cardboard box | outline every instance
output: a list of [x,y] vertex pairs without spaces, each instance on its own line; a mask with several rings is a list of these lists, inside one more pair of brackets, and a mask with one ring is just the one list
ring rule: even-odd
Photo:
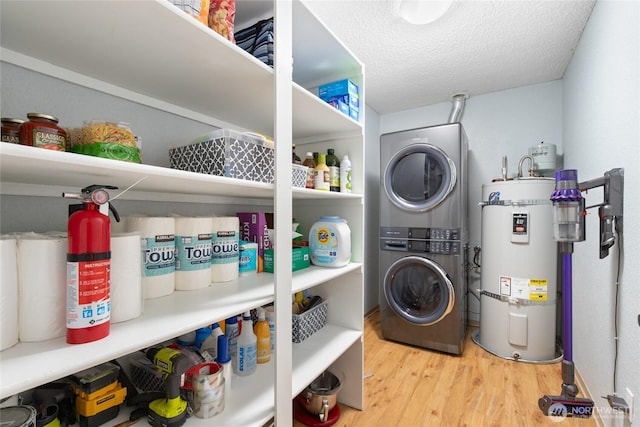
[[267,229],[273,229],[273,213],[267,212],[238,212],[237,215],[239,219],[240,233],[239,238],[242,240],[257,243],[258,247],[258,272],[264,271],[264,250],[272,248],[272,244],[268,234]]
[[[295,271],[309,267],[310,265],[309,247],[292,247],[292,271]],[[274,262],[275,262],[273,249],[268,249],[264,251],[264,271],[272,273],[274,272]]]
[[267,145],[266,140],[258,135],[238,132],[230,129],[219,129],[196,139],[189,144],[179,147],[169,148],[169,158],[171,168],[201,173],[247,180],[271,183],[274,181],[274,149]]
[[349,116],[355,120],[359,120],[359,88],[354,82],[348,79],[342,80],[319,86],[319,97],[326,102],[338,109],[346,115]]

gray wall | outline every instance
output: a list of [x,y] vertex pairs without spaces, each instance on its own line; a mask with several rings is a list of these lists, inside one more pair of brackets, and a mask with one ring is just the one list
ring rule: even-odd
[[[611,168],[623,167],[625,172],[623,242],[614,246],[608,258],[599,260],[597,210],[592,209],[587,217],[587,241],[574,244],[573,275],[574,361],[590,390],[597,406],[608,409],[607,401],[599,397],[616,392],[625,399],[627,387],[635,394],[634,426],[640,422],[638,411],[640,403],[640,328],[638,324],[640,309],[640,241],[638,213],[640,209],[638,185],[640,164],[640,58],[640,1],[598,1],[563,80],[565,166],[577,170],[581,181],[598,177]],[[615,391],[613,383],[615,356],[615,312],[617,257],[622,247],[624,262],[619,282],[618,349],[617,382]],[[585,195],[588,205],[602,202],[602,191],[591,191]],[[603,419],[608,426],[618,425],[612,416],[603,414]]]

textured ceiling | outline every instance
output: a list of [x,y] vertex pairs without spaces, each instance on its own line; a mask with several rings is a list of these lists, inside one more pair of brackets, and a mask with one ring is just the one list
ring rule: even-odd
[[525,0],[495,1],[481,0],[469,1],[455,0],[446,14],[436,22],[422,26],[407,24],[393,13],[397,8],[397,0],[304,0],[304,2],[365,65],[366,103],[380,114],[391,113],[451,100],[451,95],[458,92],[468,92],[470,97],[502,90],[555,80],[562,78],[596,0]]

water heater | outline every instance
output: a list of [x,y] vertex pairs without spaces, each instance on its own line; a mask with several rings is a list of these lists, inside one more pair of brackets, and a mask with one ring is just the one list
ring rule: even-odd
[[550,198],[555,186],[553,178],[530,177],[511,180],[500,180],[482,186],[482,214],[481,241],[482,253],[480,307],[480,328],[474,340],[487,351],[504,358],[534,362],[550,361],[556,358],[557,243],[553,238],[553,210]]

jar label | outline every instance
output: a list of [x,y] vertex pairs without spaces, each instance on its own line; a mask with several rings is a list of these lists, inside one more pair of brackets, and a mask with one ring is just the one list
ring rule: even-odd
[[34,128],[32,139],[34,148],[35,147],[61,151],[65,151],[66,141],[66,136],[53,130],[48,129]]

